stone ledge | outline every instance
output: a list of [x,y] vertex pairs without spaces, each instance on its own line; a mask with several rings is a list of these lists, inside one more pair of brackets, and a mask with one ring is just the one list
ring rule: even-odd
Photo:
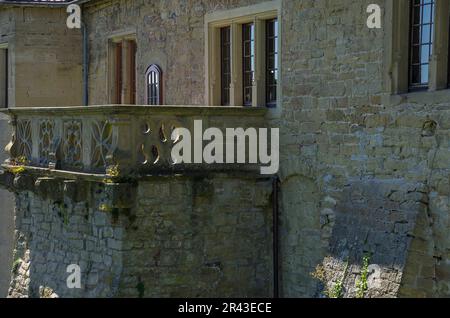
[[18,193],[26,191],[32,192],[44,199],[62,202],[67,198],[74,202],[89,202],[92,196],[91,190],[93,190],[96,184],[103,186],[108,199],[108,206],[112,209],[128,209],[134,206],[136,191],[136,182],[132,181],[116,183],[111,180],[90,178],[91,179],[84,179],[79,176],[67,174],[66,176],[71,176],[70,180],[62,175],[53,177],[24,172],[19,174],[3,171],[0,175],[0,185],[9,191]]
[[75,115],[136,115],[140,116],[151,115],[169,115],[192,116],[207,116],[216,115],[239,116],[264,116],[267,112],[267,108],[261,107],[214,106],[171,105],[167,105],[155,107],[151,107],[147,105],[97,105],[93,106],[82,106],[60,107],[19,107],[0,110],[0,113],[16,115],[62,115],[66,116]]

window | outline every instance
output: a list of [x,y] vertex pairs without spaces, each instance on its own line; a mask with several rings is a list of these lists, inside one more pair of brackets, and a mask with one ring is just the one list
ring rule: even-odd
[[448,41],[446,48],[447,46],[447,78],[446,76],[447,82],[447,88],[450,88],[450,36],[450,14],[449,12],[448,18],[447,33],[449,36],[448,36],[444,39]]
[[7,48],[3,48],[1,49],[0,50],[0,107],[5,108],[7,108],[9,103],[8,97],[9,93],[9,65],[8,50]]
[[434,91],[448,88],[450,83],[449,43],[450,17],[450,1],[446,0],[396,0],[390,2],[385,11],[385,18],[386,29],[391,31],[385,33],[386,39],[385,45],[387,54],[384,54],[385,76],[383,83],[387,91],[396,94],[403,94],[412,91],[419,91],[423,90]]
[[153,64],[148,69],[146,73],[146,87],[147,85],[146,94],[147,105],[162,105],[162,74],[161,70],[158,66]]
[[409,85],[410,89],[427,88],[429,83],[429,79],[430,61],[433,50],[434,22],[435,5],[434,0],[413,0],[411,6],[411,16],[410,21],[411,25],[410,30],[410,48]]
[[123,73],[122,62],[122,43],[120,42],[118,43],[114,43],[114,52],[115,56],[114,67],[114,88],[115,86],[114,95],[114,99],[113,103],[116,104],[121,104],[122,102],[122,77]]
[[281,1],[273,0],[273,1],[222,11],[210,13],[205,16],[205,24],[207,29],[206,46],[206,71],[207,103],[210,105],[258,107],[265,107],[276,108],[280,97],[279,91],[281,87],[280,76],[281,69],[279,61],[280,57],[279,14],[281,10]]
[[266,21],[266,105],[269,107],[275,107],[277,102],[278,69],[278,20],[276,19]]
[[127,97],[129,105],[130,104],[136,104],[136,55],[137,51],[136,46],[136,42],[134,41],[128,41],[128,45],[127,47],[128,51],[127,53],[128,61],[127,66],[129,70],[127,71],[128,78],[126,92],[130,95]]
[[137,46],[134,39],[128,37],[124,38],[114,39],[110,41],[110,61],[109,70],[110,74],[109,78],[110,88],[110,102],[114,104],[136,104],[136,60]]
[[231,40],[230,27],[222,27],[220,33],[221,31],[220,37],[221,37],[220,41],[221,45],[221,106],[230,106],[230,95],[231,73]]
[[242,28],[243,48],[242,47],[243,55],[243,106],[252,106],[253,92],[254,79],[255,67],[255,31],[253,23],[243,24]]

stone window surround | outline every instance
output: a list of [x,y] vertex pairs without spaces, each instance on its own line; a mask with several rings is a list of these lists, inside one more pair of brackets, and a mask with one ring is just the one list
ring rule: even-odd
[[429,81],[428,90],[421,92],[409,92],[409,62],[410,4],[411,0],[390,0],[387,4],[385,12],[385,24],[387,32],[385,32],[385,54],[384,58],[385,72],[385,90],[395,95],[406,94],[414,99],[419,94],[433,95],[433,91],[444,90],[450,96],[448,77],[449,49],[449,34],[450,6],[448,0],[436,0],[435,9],[435,23],[434,44],[433,53],[430,60]]
[[253,107],[266,105],[265,82],[265,21],[275,18],[278,18],[279,23],[278,54],[279,75],[277,103],[277,108],[269,108],[268,115],[278,116],[281,112],[281,92],[282,66],[281,62],[282,50],[281,42],[282,34],[281,11],[281,1],[277,0],[244,7],[210,13],[205,16],[205,67],[206,71],[205,86],[207,104],[213,106],[218,106],[221,104],[220,65],[220,27],[231,26],[231,43],[232,41],[231,67],[232,73],[230,93],[230,105],[243,106],[242,85],[241,58],[235,58],[242,56],[242,47],[241,43],[242,35],[242,24],[251,22],[255,22],[255,65],[255,81],[253,95]]
[[[115,62],[114,45],[120,42],[127,43],[127,41],[132,41],[137,42],[136,30],[128,30],[124,31],[119,31],[112,34],[107,38],[107,62],[108,60],[107,70],[108,74],[107,75],[108,101],[110,104],[114,104],[115,98],[115,92],[116,88],[115,79]],[[127,87],[128,84],[127,81],[129,77],[127,72],[131,71],[126,67],[122,67],[122,100],[130,99],[130,97],[126,95],[130,93],[123,87]],[[122,64],[123,66],[128,64],[129,59],[126,53],[128,51],[126,47],[122,47]],[[138,89],[138,82],[135,78],[135,83],[136,87],[135,90],[137,95]],[[137,60],[136,62],[135,68],[135,72],[136,78],[138,73],[137,70]],[[134,100],[138,100],[136,95]]]

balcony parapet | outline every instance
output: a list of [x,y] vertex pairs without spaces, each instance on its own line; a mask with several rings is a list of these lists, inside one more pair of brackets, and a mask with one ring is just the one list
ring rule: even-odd
[[226,128],[266,128],[265,115],[267,109],[261,108],[189,106],[161,106],[157,107],[122,105],[106,105],[102,106],[75,107],[15,108],[1,111],[11,117],[12,137],[6,149],[9,153],[9,158],[3,165],[4,170],[16,173],[26,170],[30,174],[53,176],[70,179],[91,178],[97,179],[108,178],[112,180],[153,175],[170,175],[189,172],[210,171],[225,172],[255,172],[258,166],[250,164],[174,164],[171,159],[171,151],[175,142],[170,139],[175,128],[185,128],[194,133],[194,121],[202,120],[203,130],[213,126],[225,132]]

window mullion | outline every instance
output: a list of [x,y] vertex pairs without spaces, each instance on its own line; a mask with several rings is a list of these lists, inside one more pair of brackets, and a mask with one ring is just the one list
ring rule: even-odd
[[253,90],[253,106],[264,106],[266,97],[265,90],[266,82],[265,84],[266,56],[266,35],[265,20],[255,19],[255,79]]
[[220,28],[214,27],[210,27],[208,34],[208,41],[210,46],[208,54],[209,68],[209,103],[212,105],[221,105],[221,94],[220,90],[221,86],[221,80],[220,57]]
[[448,0],[436,0],[435,9],[435,18],[434,37],[433,41],[434,45],[430,61],[430,72],[429,83],[430,81],[429,89],[433,91],[435,90],[447,88],[449,83],[448,78],[449,74],[448,70],[449,32],[449,28],[450,6]]
[[242,64],[242,25],[234,22],[231,25],[231,74],[230,97],[230,105],[235,106],[243,106],[243,96],[242,92],[243,88]]

